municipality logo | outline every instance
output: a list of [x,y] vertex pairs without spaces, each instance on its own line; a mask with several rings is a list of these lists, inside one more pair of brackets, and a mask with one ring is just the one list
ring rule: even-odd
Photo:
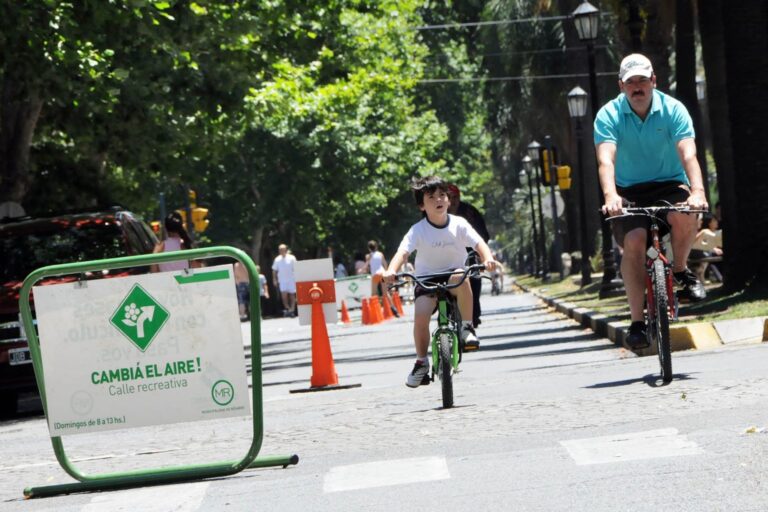
[[129,293],[118,307],[110,319],[110,323],[143,352],[146,350],[170,316],[169,312],[161,305],[139,285],[135,284]]

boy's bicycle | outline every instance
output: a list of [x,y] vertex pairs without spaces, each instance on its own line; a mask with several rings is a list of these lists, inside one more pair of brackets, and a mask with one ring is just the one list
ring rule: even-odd
[[665,215],[669,212],[677,212],[694,214],[704,212],[700,210],[693,210],[686,206],[667,205],[648,207],[628,207],[622,208],[622,214],[606,218],[610,220],[632,216],[644,216],[650,218],[650,224],[648,229],[650,237],[650,245],[646,252],[646,320],[647,332],[657,349],[661,370],[662,381],[667,384],[673,380],[669,321],[678,319],[678,304],[673,285],[672,264],[666,257],[660,242],[659,229],[659,222],[666,224]]
[[[437,298],[438,324],[431,337],[432,369],[431,381],[437,375],[441,382],[443,408],[451,408],[454,403],[452,374],[457,373],[463,350],[460,333],[461,325],[461,318],[455,298],[449,290],[459,287],[467,278],[478,275],[486,267],[481,264],[467,266],[464,270],[417,276],[407,272],[397,273],[397,281],[390,287],[397,287],[406,283],[405,278],[409,278],[428,292],[434,292]],[[440,282],[449,279],[452,275],[462,275],[456,283]]]

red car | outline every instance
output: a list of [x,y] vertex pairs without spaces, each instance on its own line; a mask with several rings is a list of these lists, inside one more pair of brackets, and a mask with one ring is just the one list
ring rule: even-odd
[[[25,217],[0,220],[0,416],[16,413],[19,394],[23,392],[36,392],[37,388],[30,354],[19,313],[19,294],[23,280],[33,270],[48,265],[151,253],[158,240],[149,226],[129,211],[115,207],[113,209],[40,218]],[[96,275],[85,276],[89,279],[147,272],[146,267],[105,271]],[[46,279],[42,284],[51,284],[75,280],[78,276],[64,276],[60,278]]]

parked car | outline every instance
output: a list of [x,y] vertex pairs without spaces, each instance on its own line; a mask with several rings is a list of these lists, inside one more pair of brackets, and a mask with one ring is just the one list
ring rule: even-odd
[[[48,265],[140,254],[151,253],[158,240],[149,226],[132,213],[122,208],[115,207],[107,210],[67,214],[43,218],[26,217],[0,220],[0,416],[16,412],[19,393],[37,391],[29,348],[19,314],[19,294],[23,280],[33,270]],[[147,267],[104,271],[79,277],[89,279],[147,272]],[[79,276],[62,276],[61,278],[47,279],[41,284],[52,284],[76,280]]]

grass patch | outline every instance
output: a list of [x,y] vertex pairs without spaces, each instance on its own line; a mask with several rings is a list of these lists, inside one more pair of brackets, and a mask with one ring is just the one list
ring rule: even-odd
[[[679,304],[679,324],[768,316],[768,287],[753,286],[738,292],[728,292],[719,285],[707,285],[707,299],[699,303]],[[555,274],[547,283],[538,277],[527,275],[512,276],[516,283],[540,295],[572,303],[580,307],[622,320],[629,320],[629,312],[625,295],[600,299],[601,276],[593,276],[593,282],[582,288],[571,275],[562,280]]]

